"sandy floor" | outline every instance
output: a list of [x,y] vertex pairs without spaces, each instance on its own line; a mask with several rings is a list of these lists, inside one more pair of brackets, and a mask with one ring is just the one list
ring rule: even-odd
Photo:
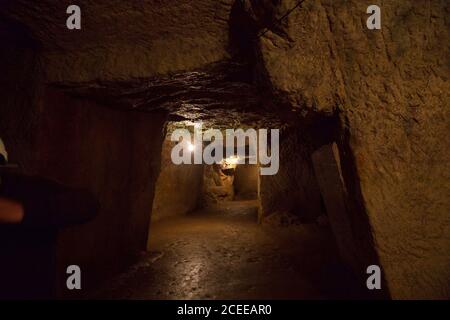
[[354,281],[339,263],[333,238],[329,229],[315,225],[304,225],[293,228],[279,228],[257,225],[254,205],[249,202],[239,202],[225,207],[208,210],[184,217],[158,222],[152,225],[149,245],[151,251],[143,255],[140,262],[115,279],[95,294],[95,298],[122,299],[307,299],[352,298],[361,296]]

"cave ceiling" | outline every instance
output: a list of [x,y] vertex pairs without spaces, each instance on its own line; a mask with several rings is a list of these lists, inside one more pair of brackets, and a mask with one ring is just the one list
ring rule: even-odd
[[64,83],[52,84],[77,98],[87,98],[92,99],[105,106],[125,110],[131,110],[141,112],[168,112],[170,122],[176,122],[183,126],[199,122],[203,122],[205,128],[279,128],[285,126],[288,121],[287,114],[274,113],[272,99],[269,93],[265,93],[258,89],[252,82],[247,65],[231,61],[222,61],[194,71],[188,71],[170,75],[116,82]]
[[[0,16],[18,23],[27,29],[31,38],[36,41],[41,51],[44,71],[47,75],[57,69],[58,76],[49,76],[48,84],[62,89],[74,97],[93,99],[107,107],[144,112],[168,112],[170,121],[185,123],[204,121],[205,127],[233,128],[242,127],[281,127],[289,117],[269,110],[275,110],[269,90],[257,88],[253,82],[254,69],[244,62],[237,62],[230,50],[230,16],[235,0],[163,1],[159,0],[135,1],[99,1],[81,0],[76,3],[82,8],[82,32],[68,32],[64,24],[67,18],[66,9],[70,2],[45,0],[31,4],[25,0],[4,1]],[[82,79],[71,79],[70,75],[90,73],[95,74]],[[118,76],[113,75],[116,70],[127,70]]]

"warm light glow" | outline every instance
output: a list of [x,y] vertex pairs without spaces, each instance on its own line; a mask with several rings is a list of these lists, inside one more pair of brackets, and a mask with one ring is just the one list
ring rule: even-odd
[[239,158],[239,157],[234,155],[230,157],[225,159],[225,162],[231,165],[235,165],[238,164]]
[[188,142],[188,150],[191,152],[195,150],[195,147],[192,143]]
[[238,156],[234,155],[227,158],[223,159],[221,163],[222,169],[232,169],[236,168],[236,167],[238,163],[240,158]]

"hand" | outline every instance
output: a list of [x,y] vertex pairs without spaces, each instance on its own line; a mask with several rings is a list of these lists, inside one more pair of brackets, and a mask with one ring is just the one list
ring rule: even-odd
[[11,224],[16,224],[20,223],[23,219],[24,215],[24,212],[23,205],[19,202],[5,198],[0,197],[0,223]]

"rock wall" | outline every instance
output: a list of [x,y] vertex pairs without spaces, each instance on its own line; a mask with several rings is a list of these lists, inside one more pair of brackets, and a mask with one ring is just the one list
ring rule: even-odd
[[204,171],[202,192],[201,197],[201,206],[206,207],[225,201],[232,201],[234,198],[234,189],[233,185],[234,181],[234,175],[230,173],[231,174],[225,174],[220,167],[220,165],[205,165]]
[[172,163],[171,156],[172,146],[175,144],[168,139],[164,139],[161,158],[161,170],[157,181],[152,212],[152,222],[168,217],[187,214],[197,207],[201,192],[203,177],[203,165],[184,165],[186,164],[176,165]]
[[237,165],[235,170],[234,179],[234,187],[235,199],[237,200],[258,199],[258,193],[259,175],[260,173],[258,165],[246,164],[244,165]]
[[260,176],[260,183],[261,214],[263,218],[271,214],[282,213],[286,213],[291,214],[303,222],[310,222],[315,220],[319,215],[324,214],[322,205],[320,191],[314,173],[310,158],[311,148],[304,139],[300,131],[295,132],[293,131],[280,136],[280,167],[277,175],[265,176]]
[[83,273],[83,287],[86,293],[96,284],[129,265],[141,250],[145,250],[155,185],[159,171],[165,114],[145,114],[112,110],[83,99],[75,99],[55,89],[46,89],[44,94],[42,119],[39,126],[37,150],[38,173],[71,186],[88,189],[96,195],[102,207],[97,217],[91,222],[85,225],[64,229],[59,232],[57,243],[57,260],[58,268],[57,279],[59,294],[63,296],[76,294],[65,289],[66,269],[69,264],[79,265]]
[[[269,31],[260,40],[258,46],[260,72],[266,75],[266,80],[278,95],[288,102],[291,109],[326,113],[339,112],[341,121],[341,149],[345,150],[341,160],[344,166],[350,162],[355,168],[354,175],[345,176],[347,185],[354,185],[355,194],[363,208],[392,298],[450,298],[450,200],[448,196],[450,179],[448,122],[450,110],[449,52],[450,8],[448,1],[374,1],[370,3],[380,5],[382,12],[382,29],[373,31],[366,29],[366,10],[369,3],[353,0],[347,1],[324,0],[305,2],[302,9],[296,10],[277,28]],[[295,4],[294,0],[253,3],[253,18],[259,21],[258,10],[279,17]]]

